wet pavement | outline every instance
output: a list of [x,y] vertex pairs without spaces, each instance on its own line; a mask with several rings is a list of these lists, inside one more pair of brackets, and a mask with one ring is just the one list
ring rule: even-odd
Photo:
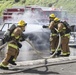
[[[22,72],[10,74],[0,74],[1,75],[76,75],[76,63],[74,62],[70,63],[68,63],[64,64],[66,63],[62,64],[54,65],[49,65],[47,66],[48,70],[46,72],[46,67],[45,66],[41,67],[37,67],[39,65],[35,65],[37,68],[35,68],[27,70],[22,71]],[[32,60],[31,61],[33,60],[42,59],[39,55],[40,54],[36,54],[38,53],[34,50],[33,49],[33,48],[30,44],[25,41],[26,42],[21,43],[24,44],[22,48],[20,50],[19,57],[18,55],[17,62],[20,62]],[[38,50],[41,52],[41,56],[44,57],[51,55],[49,54],[50,50]],[[4,49],[0,51],[0,60],[1,62],[4,57],[6,52],[5,48],[6,49],[5,47]],[[72,56],[76,56],[76,51],[74,47],[70,47],[71,54],[69,55]],[[28,66],[23,66],[23,68],[27,67],[28,69]]]
[[[6,70],[0,70],[0,75],[72,75],[76,75],[76,59],[74,62],[70,62],[58,64],[53,64],[49,63],[48,62],[47,67],[45,65],[41,64],[41,65],[27,66],[17,67],[24,70],[17,72],[17,70],[13,71],[15,70],[12,71]],[[4,71],[5,74],[1,74],[2,71]],[[63,60],[63,62],[64,62],[64,61]],[[30,68],[30,69],[29,70],[29,68]],[[9,72],[10,72],[10,73],[9,74]],[[7,73],[8,74],[6,74],[6,73]]]
[[11,74],[14,75],[21,75],[19,74],[26,75],[76,75],[76,69],[75,65],[76,67],[76,63],[72,63],[68,64],[65,64],[52,66],[48,66],[48,68],[47,72],[45,67],[36,68],[31,70],[26,71],[16,74]]
[[48,70],[46,72],[46,68],[44,67],[37,68],[26,71],[24,71],[20,73],[10,74],[11,75],[76,75],[76,66],[75,68],[76,64],[76,63],[71,63],[69,64],[65,64],[52,66],[48,66]]

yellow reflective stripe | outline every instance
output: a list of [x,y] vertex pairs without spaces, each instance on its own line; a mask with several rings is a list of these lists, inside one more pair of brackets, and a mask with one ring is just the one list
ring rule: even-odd
[[18,49],[18,46],[17,46],[13,44],[9,44],[7,45],[13,48]]
[[13,60],[14,61],[16,61],[15,57]]
[[18,37],[14,37],[17,39],[19,39],[19,36],[16,36]]
[[62,55],[67,55],[67,53],[62,53]]
[[12,36],[14,36],[13,32],[11,35]]
[[58,30],[57,32],[61,32],[65,29],[67,28],[65,27],[64,26],[62,30]]
[[62,53],[62,55],[66,55],[71,53],[69,52],[65,52],[67,53]]
[[[19,39],[19,36],[16,36],[18,37],[16,37],[14,38]],[[12,36],[14,36],[13,32],[11,35]]]
[[51,34],[51,36],[56,36],[58,34]]
[[61,51],[61,48],[58,48],[58,51]]
[[0,66],[7,67],[7,65],[5,65],[2,63],[0,63]]
[[54,50],[56,49],[51,49],[52,52],[56,51]]
[[70,36],[70,34],[66,34],[63,36]]
[[63,36],[68,36],[66,37],[70,38],[70,34],[66,34]]
[[67,54],[70,54],[70,52],[67,52]]
[[61,50],[61,48],[58,48],[58,50]]
[[66,29],[66,27],[63,27],[63,29]]
[[61,32],[59,30],[56,32]]

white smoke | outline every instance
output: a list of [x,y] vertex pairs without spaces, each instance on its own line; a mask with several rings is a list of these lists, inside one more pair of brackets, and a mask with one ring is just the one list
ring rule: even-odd
[[[28,35],[28,38],[33,44],[37,50],[45,50],[49,50],[50,46],[50,45],[49,41],[50,33],[49,29],[43,29],[42,27],[44,23],[46,26],[47,22],[42,21],[41,16],[42,18],[41,14],[38,14],[40,13],[36,11],[32,13],[31,11],[25,11],[24,14],[16,14],[16,13],[12,15],[12,19],[11,19],[5,22],[18,23],[18,21],[23,20],[27,23],[27,25],[26,29],[24,33],[26,34],[24,35]],[[35,59],[31,57],[34,57],[29,53],[29,50],[34,48],[30,47],[32,46],[26,45],[26,41],[25,43],[24,41],[23,46],[21,49],[22,50],[21,54],[18,59],[18,61],[21,60],[33,59]],[[24,59],[24,56],[27,58],[28,59]],[[21,55],[24,53],[25,55]],[[44,52],[46,53],[48,51]],[[30,56],[28,55],[30,54]],[[25,46],[27,47],[24,47]],[[22,59],[19,59],[20,58]]]

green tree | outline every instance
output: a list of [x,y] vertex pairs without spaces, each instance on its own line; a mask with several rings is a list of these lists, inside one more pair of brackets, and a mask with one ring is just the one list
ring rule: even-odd
[[15,2],[19,2],[21,0],[15,0]]

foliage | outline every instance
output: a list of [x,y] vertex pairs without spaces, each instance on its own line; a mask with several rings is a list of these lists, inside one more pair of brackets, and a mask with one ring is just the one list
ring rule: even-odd
[[[62,7],[62,8],[67,10],[71,13],[75,13],[76,11],[76,7],[75,9],[76,5],[76,2],[75,4],[76,0],[0,0],[0,15],[2,15],[2,11],[6,9],[6,8],[10,8],[14,6],[17,6],[15,7],[19,6],[32,5],[46,6],[52,6],[52,5],[58,8]],[[18,2],[15,2],[16,1]]]

